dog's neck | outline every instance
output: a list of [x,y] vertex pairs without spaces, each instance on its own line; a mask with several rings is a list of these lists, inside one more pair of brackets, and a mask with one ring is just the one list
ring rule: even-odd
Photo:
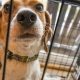
[[38,54],[35,55],[31,57],[27,56],[22,56],[15,54],[12,52],[8,50],[7,55],[7,59],[12,60],[13,59],[20,62],[26,63],[31,62],[37,60],[38,56]]

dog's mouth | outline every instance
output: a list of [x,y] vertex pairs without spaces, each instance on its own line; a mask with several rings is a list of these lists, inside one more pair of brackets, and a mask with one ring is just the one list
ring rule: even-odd
[[25,33],[23,34],[18,36],[19,39],[29,39],[38,37],[38,35],[37,34]]

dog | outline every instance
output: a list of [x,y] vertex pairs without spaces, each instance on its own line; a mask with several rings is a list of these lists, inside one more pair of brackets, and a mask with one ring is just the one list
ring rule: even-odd
[[[7,55],[6,73],[5,78],[7,80],[40,80],[41,78],[41,74],[40,65],[38,57],[39,52],[42,48],[46,51],[48,51],[47,44],[48,41],[51,37],[52,32],[51,25],[51,17],[48,11],[47,10],[47,6],[48,0],[13,0],[12,10],[11,21],[10,28],[9,41]],[[2,74],[4,59],[4,54],[6,38],[7,31],[8,25],[8,19],[10,11],[10,1],[8,0],[3,0],[2,3],[2,5],[0,9],[0,47],[1,45],[0,50],[0,80],[2,80]]]

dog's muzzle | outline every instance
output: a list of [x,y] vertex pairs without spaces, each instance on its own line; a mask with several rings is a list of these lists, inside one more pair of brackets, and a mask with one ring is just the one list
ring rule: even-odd
[[37,18],[36,14],[28,10],[24,10],[20,12],[19,12],[17,16],[17,19],[18,23],[24,26],[29,27],[31,26],[36,22]]

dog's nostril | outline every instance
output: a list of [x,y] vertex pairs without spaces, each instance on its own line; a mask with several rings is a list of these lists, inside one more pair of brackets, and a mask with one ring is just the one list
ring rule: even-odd
[[25,20],[25,16],[23,14],[19,14],[17,17],[17,20],[20,22]]
[[30,15],[30,20],[31,22],[35,22],[36,20],[36,16],[37,15],[34,14]]

